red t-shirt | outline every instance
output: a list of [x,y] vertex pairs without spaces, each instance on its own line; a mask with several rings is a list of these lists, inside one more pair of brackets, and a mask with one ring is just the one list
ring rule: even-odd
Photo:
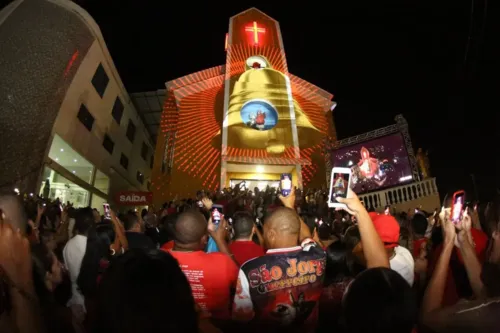
[[172,240],[167,242],[161,246],[161,250],[167,251],[173,249],[175,244],[176,243]]
[[246,261],[265,255],[263,248],[252,241],[235,241],[229,245],[229,249],[233,254],[236,261],[241,267]]
[[237,266],[231,258],[225,254],[218,252],[210,253],[206,253],[202,251],[186,252],[169,250],[168,252],[179,262],[180,267],[186,276],[190,284],[193,296],[196,302],[202,310],[216,319],[226,320],[231,318],[230,311],[232,303],[230,290],[235,289],[239,271]]
[[419,257],[421,249],[422,242],[423,243],[427,241],[427,240],[425,237],[423,238],[419,238],[421,239],[414,240],[413,247],[413,257],[415,258]]

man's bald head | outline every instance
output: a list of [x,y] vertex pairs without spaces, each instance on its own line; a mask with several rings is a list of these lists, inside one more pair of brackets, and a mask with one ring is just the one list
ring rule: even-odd
[[6,220],[11,225],[14,230],[19,229],[24,234],[26,230],[27,220],[24,210],[24,208],[20,200],[19,196],[15,195],[0,195],[0,210],[5,214]]
[[180,214],[175,224],[175,242],[181,244],[191,244],[200,243],[202,239],[207,233],[207,222],[204,217],[200,212],[194,211],[190,211]]
[[270,229],[274,230],[278,234],[283,234],[298,235],[300,232],[300,226],[301,224],[300,219],[296,212],[292,209],[284,207],[280,207],[273,211],[265,221],[265,225]]

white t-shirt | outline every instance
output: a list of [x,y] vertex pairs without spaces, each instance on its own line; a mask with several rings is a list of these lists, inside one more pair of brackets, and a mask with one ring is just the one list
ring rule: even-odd
[[70,306],[74,304],[85,306],[84,301],[84,296],[80,292],[77,283],[77,279],[79,275],[82,262],[86,251],[87,237],[82,235],[76,235],[68,241],[66,245],[63,250],[63,254],[64,262],[68,270],[72,286],[72,296],[67,305]]
[[394,247],[395,254],[390,260],[390,265],[391,269],[397,272],[412,286],[414,282],[414,260],[412,255],[409,250],[401,246]]

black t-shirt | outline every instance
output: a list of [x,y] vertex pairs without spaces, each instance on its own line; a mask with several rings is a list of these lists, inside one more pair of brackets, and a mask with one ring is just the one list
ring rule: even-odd
[[128,248],[131,249],[138,249],[149,250],[156,249],[156,246],[150,238],[144,234],[136,232],[127,232],[125,233],[128,243]]

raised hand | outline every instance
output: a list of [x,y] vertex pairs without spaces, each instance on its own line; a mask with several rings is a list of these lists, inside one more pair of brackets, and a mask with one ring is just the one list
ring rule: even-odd
[[201,200],[204,206],[207,210],[211,210],[213,205],[213,201],[207,197],[205,197]]
[[286,197],[280,194],[278,196],[283,205],[288,208],[294,209],[295,205],[296,193],[295,188],[293,185],[289,195],[287,196]]
[[455,244],[456,246],[456,228],[455,224],[451,221],[450,216],[450,209],[445,209],[443,208],[440,214],[440,217],[443,230],[444,234],[444,244],[446,245]]
[[336,199],[338,202],[346,205],[347,206],[338,209],[342,209],[346,211],[350,214],[356,216],[365,209],[365,208],[355,193],[349,188],[347,193],[347,197],[346,198],[338,197]]

